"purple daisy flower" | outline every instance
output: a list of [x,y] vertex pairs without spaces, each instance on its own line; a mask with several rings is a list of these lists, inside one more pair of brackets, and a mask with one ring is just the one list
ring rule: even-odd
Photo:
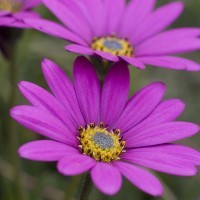
[[199,126],[190,122],[173,121],[180,115],[184,109],[184,103],[177,99],[165,100],[161,100],[165,92],[165,84],[158,82],[145,86],[128,100],[129,86],[129,73],[127,65],[124,61],[117,62],[110,69],[101,88],[96,72],[90,62],[85,57],[80,57],[75,61],[74,68],[74,83],[72,83],[62,70],[52,61],[45,59],[42,64],[42,69],[46,80],[53,93],[53,95],[42,88],[32,83],[26,82],[20,82],[19,87],[22,93],[32,105],[23,105],[15,107],[11,110],[11,116],[18,122],[24,126],[51,139],[31,142],[22,146],[18,151],[21,157],[37,161],[58,161],[58,171],[64,175],[72,176],[90,171],[91,177],[96,187],[105,194],[112,195],[118,192],[122,183],[122,175],[141,190],[152,195],[157,196],[163,194],[163,188],[159,180],[146,169],[144,167],[171,174],[183,176],[191,176],[196,174],[197,170],[195,166],[200,164],[200,153],[192,148],[176,144],[172,144],[172,142],[189,137],[195,134],[199,131]]
[[32,11],[30,10],[34,7],[41,3],[41,0],[0,0],[0,26],[8,26],[20,28],[25,28],[30,27],[22,21],[25,18],[39,18],[39,14]]
[[179,28],[163,31],[177,19],[183,10],[183,3],[179,1],[167,4],[154,10],[156,0],[131,0],[127,6],[125,0],[87,0],[83,1],[67,0],[43,0],[44,3],[52,12],[62,22],[64,26],[54,22],[46,20],[25,20],[26,23],[38,30],[63,39],[70,41],[75,44],[70,44],[66,46],[66,50],[77,53],[91,55],[97,55],[107,60],[116,62],[121,59],[136,67],[144,69],[146,64],[158,67],[182,70],[196,71],[200,69],[200,65],[194,61],[171,55],[176,54],[180,54],[193,51],[200,49],[200,28]]

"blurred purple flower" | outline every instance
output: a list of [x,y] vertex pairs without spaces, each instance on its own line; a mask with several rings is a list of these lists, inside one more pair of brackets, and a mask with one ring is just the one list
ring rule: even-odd
[[30,27],[25,24],[24,25],[23,19],[28,18],[39,18],[39,14],[35,12],[31,11],[31,9],[41,3],[41,0],[0,0],[0,26],[8,26],[20,28],[25,28]]
[[196,174],[197,170],[195,166],[200,164],[200,153],[192,148],[181,145],[170,143],[195,135],[199,130],[199,126],[189,122],[173,121],[180,115],[184,109],[184,103],[177,99],[161,100],[165,92],[165,84],[156,82],[146,86],[128,99],[129,88],[130,84],[128,68],[125,62],[121,61],[116,63],[111,67],[101,88],[96,72],[90,62],[85,57],[80,57],[75,61],[74,68],[74,83],[72,83],[62,70],[52,61],[45,59],[42,64],[42,69],[46,80],[53,93],[53,95],[35,84],[23,81],[19,85],[21,92],[29,101],[33,105],[23,105],[15,107],[11,110],[11,116],[18,122],[24,126],[51,139],[49,140],[41,140],[28,143],[23,146],[18,150],[21,157],[37,161],[58,161],[58,171],[65,175],[71,176],[83,173],[89,170],[93,181],[96,187],[105,194],[112,195],[118,192],[122,183],[122,175],[126,177],[130,182],[145,192],[155,196],[159,196],[164,192],[160,181],[143,167],[146,167],[158,171],[181,176],[191,176]]
[[64,26],[54,22],[40,19],[36,20],[32,19],[25,20],[26,23],[38,30],[63,39],[70,41],[75,44],[66,45],[66,50],[77,53],[91,55],[97,55],[107,60],[116,62],[121,59],[136,67],[145,68],[145,64],[151,65],[163,68],[168,68],[182,70],[196,71],[200,69],[200,65],[193,61],[171,55],[186,53],[200,49],[200,28],[179,28],[163,31],[177,19],[182,12],[183,8],[183,3],[179,1],[167,4],[154,10],[156,0],[131,0],[127,6],[124,0],[87,0],[83,1],[67,0],[43,0],[43,2],[55,15],[62,22]]

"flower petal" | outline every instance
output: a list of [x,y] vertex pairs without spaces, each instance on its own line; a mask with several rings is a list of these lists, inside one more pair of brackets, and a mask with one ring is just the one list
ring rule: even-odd
[[73,44],[69,44],[71,45],[67,45],[65,48],[67,51],[81,54],[92,55],[94,54],[94,50],[91,49],[91,48],[79,45]]
[[113,55],[113,54],[101,51],[95,51],[95,54],[99,56],[103,59],[109,60],[110,61],[117,62],[119,60],[118,56]]
[[28,0],[24,1],[25,3],[24,8],[22,8],[26,10],[37,6],[42,3],[40,2],[43,0],[29,0],[27,1]]
[[95,185],[99,190],[105,194],[109,195],[113,195],[117,193],[120,190],[122,182],[122,178],[120,173],[119,172],[116,168],[116,167],[110,164],[101,162],[98,162],[95,167],[91,170],[91,176],[93,181]]
[[63,157],[58,163],[57,167],[59,172],[64,175],[70,176],[77,175],[81,174],[89,170],[94,166],[95,166],[96,162],[95,160],[87,156],[81,154],[73,153],[72,153],[67,156]]
[[125,62],[120,61],[113,65],[106,76],[102,90],[101,97],[101,121],[109,125],[109,127],[116,121],[123,110],[127,101],[130,86],[130,82],[129,71],[127,66]]
[[49,112],[54,116],[58,117],[68,128],[70,130],[73,132],[76,132],[77,128],[77,127],[73,125],[68,113],[67,112],[67,111],[59,101],[52,95],[48,92],[42,88],[32,83],[26,82],[27,81],[23,81],[19,83],[19,88],[24,96],[25,97],[26,97],[29,102],[36,107],[40,108]]
[[123,159],[133,162],[133,163],[141,165],[158,171],[175,175],[184,176],[191,176],[196,174],[197,170],[194,166],[194,164],[200,164],[200,153],[192,149],[183,146],[175,145],[162,145],[160,146],[148,147],[132,149],[133,150],[129,150],[124,154],[123,155]]
[[73,123],[76,128],[81,125],[85,125],[85,122],[80,109],[78,103],[75,92],[74,87],[70,79],[67,77],[65,72],[57,65],[53,62],[47,59],[44,59],[42,63],[42,69],[45,79],[47,82],[52,91],[56,97],[63,105],[67,111],[68,116]]
[[10,112],[11,116],[19,123],[26,127],[47,137],[60,142],[72,145],[74,145],[78,142],[74,134],[69,130],[67,128],[62,122],[48,112],[32,106],[18,106],[13,108],[12,108]]
[[[119,35],[124,38],[125,38],[128,36],[129,36],[133,29],[137,29],[137,27],[143,20],[146,17],[151,13],[155,5],[156,0],[147,0],[149,1],[143,0],[132,0],[128,5],[125,11],[124,10],[124,15],[120,18],[122,19],[118,28]],[[131,23],[130,21],[131,18]]]
[[139,60],[145,64],[147,64],[163,68],[175,69],[180,70],[195,71],[199,71],[200,69],[200,64],[188,59],[184,58],[177,57],[173,56],[148,56],[146,57],[139,57],[138,60]]
[[43,2],[48,9],[59,19],[63,22],[64,25],[68,27],[68,29],[69,29],[81,38],[88,43],[91,41],[91,33],[92,35],[90,28],[87,24],[83,23],[86,21],[79,15],[79,17],[77,17],[77,12],[74,12],[72,3],[71,2],[66,5],[64,5],[66,4],[59,1],[55,0],[48,1],[50,0],[43,0]]
[[35,29],[48,34],[62,39],[67,40],[74,42],[78,44],[85,45],[87,46],[87,43],[84,41],[78,36],[73,33],[63,26],[57,23],[50,21],[42,19],[32,19],[28,18],[30,19],[24,19],[24,22],[31,27]]
[[85,58],[81,56],[76,59],[74,66],[74,82],[75,90],[78,101],[80,107],[86,122],[87,123],[99,123],[100,113],[100,84],[95,70],[91,63]]
[[1,17],[0,24],[1,26],[5,25],[9,25],[13,23],[12,22],[16,21],[12,18],[10,17]]
[[185,105],[181,100],[177,99],[169,99],[171,100],[166,100],[162,102],[155,108],[153,112],[149,115],[140,123],[136,125],[136,126],[124,133],[124,136],[127,138],[131,135],[136,131],[144,129],[154,125],[160,124],[166,122],[174,121],[183,111],[185,107]]
[[106,24],[107,24],[106,28],[107,34],[112,34],[116,33],[117,26],[119,25],[119,22],[125,9],[125,1],[123,0],[104,0],[104,3],[106,15]]
[[40,140],[36,141],[30,142],[20,147],[18,151],[20,156],[27,159],[38,161],[57,161],[61,159],[63,157],[72,152],[73,153],[78,153],[78,150],[72,147],[65,144],[49,140]]
[[173,30],[166,31],[159,34],[143,42],[135,47],[135,55],[140,56],[160,56],[168,54],[179,53],[184,53],[200,49],[200,39],[193,37],[189,37],[185,36],[183,32],[179,30],[177,32],[176,28],[175,30],[171,29]]
[[195,124],[187,122],[167,122],[169,123],[165,123],[152,126],[143,130],[139,130],[134,132],[131,136],[128,137],[126,143],[127,147],[136,147],[149,146],[153,145],[160,144],[177,141],[178,140],[193,136],[194,135],[200,130],[199,126]]
[[130,34],[131,42],[135,45],[140,42],[157,33],[161,31],[167,27],[178,18],[181,13],[182,13],[183,9],[184,6],[182,2],[176,1],[178,2],[169,3],[161,7],[160,7],[149,15],[148,17],[143,20],[143,24],[142,22],[134,32],[133,30],[131,36]]
[[119,56],[128,63],[132,65],[137,68],[141,69],[145,69],[145,65],[142,63],[144,62],[142,62],[138,59],[134,57],[131,57]]
[[124,110],[119,119],[115,124],[115,128],[118,128],[123,132],[133,127],[140,122],[145,118],[153,111],[160,101],[164,94],[165,90],[165,86],[164,84],[159,82],[155,82],[143,88],[134,95],[128,102]]
[[163,194],[163,188],[160,182],[157,178],[147,171],[140,168],[136,166],[121,162],[115,162],[116,167],[119,169],[123,176],[124,176],[133,184],[144,192],[154,196],[159,196]]

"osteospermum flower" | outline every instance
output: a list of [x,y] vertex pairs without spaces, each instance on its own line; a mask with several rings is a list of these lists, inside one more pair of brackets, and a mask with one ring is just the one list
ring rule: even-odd
[[41,3],[41,0],[0,0],[0,26],[9,26],[13,27],[24,28],[28,27],[22,20],[25,18],[38,18],[39,16],[38,14],[30,10],[34,7]]
[[90,171],[91,177],[96,187],[105,194],[112,195],[116,193],[120,188],[122,183],[122,175],[143,191],[156,196],[160,195],[164,192],[162,186],[159,180],[147,170],[142,167],[144,167],[171,174],[183,176],[191,176],[197,173],[195,166],[200,164],[200,156],[199,152],[193,149],[182,145],[172,144],[172,142],[191,136],[199,131],[199,126],[188,122],[174,121],[182,112],[185,106],[179,99],[161,100],[165,92],[165,84],[158,82],[145,86],[128,100],[129,86],[129,74],[127,65],[122,61],[113,65],[108,73],[102,88],[101,87],[95,71],[90,62],[85,57],[80,57],[75,61],[74,68],[74,83],[72,83],[62,70],[52,61],[45,59],[42,64],[42,69],[46,80],[53,94],[51,94],[42,88],[32,83],[26,82],[22,82],[18,85],[22,93],[32,105],[25,105],[14,107],[11,111],[11,116],[18,122],[24,126],[49,138],[49,140],[39,140],[26,144],[19,149],[19,153],[21,157],[37,161],[58,161],[58,171],[65,175],[71,176]]
[[41,31],[49,34],[72,42],[74,44],[66,45],[66,50],[77,53],[91,55],[97,55],[107,60],[116,62],[121,59],[136,67],[145,68],[145,64],[151,65],[164,68],[170,68],[180,70],[188,70],[195,71],[200,69],[200,65],[190,60],[171,55],[189,52],[200,49],[200,28],[179,28],[163,31],[165,29],[176,20],[183,10],[183,3],[179,1],[167,4],[154,10],[156,0],[131,0],[127,6],[125,0],[87,0],[83,1],[71,0],[43,0],[43,2],[55,15],[63,24],[63,26],[57,23],[46,20],[25,20],[26,23]]

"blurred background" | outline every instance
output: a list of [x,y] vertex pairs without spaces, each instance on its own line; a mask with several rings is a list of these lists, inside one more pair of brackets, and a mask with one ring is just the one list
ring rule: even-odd
[[[82,179],[84,175],[75,177],[73,180],[69,177],[61,176],[56,169],[56,163],[49,163],[35,162],[19,158],[17,152],[18,147],[26,142],[38,139],[40,136],[15,123],[11,125],[8,112],[9,108],[5,103],[8,99],[11,88],[11,84],[9,80],[9,69],[8,64],[0,54],[0,151],[0,200],[67,200],[69,195],[74,195],[74,200],[79,191],[82,183]],[[48,89],[42,74],[40,64],[41,60],[45,57],[53,60],[61,66],[70,77],[72,70],[73,62],[77,55],[63,51],[66,42],[43,34],[33,30],[25,30],[22,37],[17,46],[17,81],[24,80],[33,82],[47,89]],[[130,66],[132,83],[131,94],[146,84],[155,81],[164,81],[167,85],[167,90],[165,98],[180,98],[187,104],[186,108],[180,119],[197,123],[200,123],[200,72],[190,72],[178,71],[149,67],[143,71],[138,70]],[[107,197],[101,194],[94,188],[90,199],[97,200],[122,200],[120,199],[132,200],[200,200],[200,175],[193,177],[179,177],[157,173],[156,174],[163,183],[165,188],[165,193],[163,197],[157,198],[151,197],[141,192],[130,183],[124,179],[122,190],[115,196],[111,197]],[[185,10],[181,17],[174,23],[172,27],[184,27],[189,26],[200,27],[200,0],[184,0],[185,6]],[[183,142],[183,143],[196,148],[200,150],[200,136],[196,136]],[[36,9],[43,17],[56,20],[46,8],[41,6]],[[200,52],[183,55],[200,63]],[[18,90],[16,90],[17,94],[15,105],[27,103]],[[171,1],[159,0],[157,6]],[[13,136],[9,137],[9,130],[14,130]]]

